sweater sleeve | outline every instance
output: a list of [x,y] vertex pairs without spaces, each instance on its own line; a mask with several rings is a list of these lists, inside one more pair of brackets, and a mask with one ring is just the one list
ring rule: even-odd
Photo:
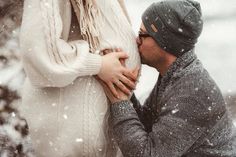
[[[114,133],[115,138],[122,152],[125,157],[157,157],[179,157],[185,154],[194,143],[202,134],[204,129],[200,126],[193,122],[189,116],[184,116],[180,117],[175,114],[172,111],[166,112],[157,119],[155,121],[152,127],[152,132],[146,132],[143,125],[140,121],[137,114],[132,106],[131,106],[129,101],[122,101],[112,105],[111,110],[111,126],[113,127]],[[185,105],[184,103],[182,104],[179,101],[178,105]]]
[[146,131],[150,131],[151,130],[152,120],[152,115],[153,115],[151,107],[149,103],[149,100],[146,100],[144,104],[145,105],[141,105],[139,101],[136,97],[135,94],[133,94],[130,100],[131,101],[136,112],[138,116],[140,121],[144,126]]
[[63,87],[68,85],[72,83],[77,77],[89,75],[93,75],[97,74],[100,70],[101,66],[101,56],[95,54],[89,53],[89,46],[87,42],[82,40],[72,41],[74,42],[68,42],[62,39],[63,24],[59,9],[58,0],[25,0],[24,5],[23,21],[22,22],[20,38],[20,44],[24,68],[32,84],[39,87]]

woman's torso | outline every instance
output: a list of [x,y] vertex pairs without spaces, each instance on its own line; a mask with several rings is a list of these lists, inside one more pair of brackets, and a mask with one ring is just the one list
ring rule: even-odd
[[[58,156],[66,156],[70,157],[79,156],[93,157],[98,156],[102,156],[105,151],[106,144],[105,137],[103,130],[103,122],[107,109],[107,99],[100,84],[91,76],[77,78],[71,85],[61,88],[46,88],[40,89],[33,87],[27,78],[24,86],[23,99],[20,109],[21,112],[28,122],[32,139],[38,156]],[[137,50],[134,34],[131,27],[121,9],[117,1],[103,0],[97,0],[98,6],[101,10],[104,23],[100,29],[101,36],[100,49],[107,48],[112,48],[119,47],[126,51],[130,56],[127,62],[127,66],[132,68],[140,64],[139,56]],[[70,36],[71,39],[76,37],[77,31],[73,26],[78,26],[74,23],[76,17],[72,15],[72,20]],[[68,17],[63,15],[63,20]]]

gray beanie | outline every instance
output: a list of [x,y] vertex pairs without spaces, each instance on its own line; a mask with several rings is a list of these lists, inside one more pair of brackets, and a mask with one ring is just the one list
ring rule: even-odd
[[142,16],[142,21],[147,31],[155,40],[160,47],[166,51],[178,57],[182,55],[190,50],[194,48],[196,42],[202,31],[203,26],[203,22],[201,16],[202,15],[201,10],[200,4],[198,2],[191,0],[168,0],[154,3],[149,7],[145,11]]

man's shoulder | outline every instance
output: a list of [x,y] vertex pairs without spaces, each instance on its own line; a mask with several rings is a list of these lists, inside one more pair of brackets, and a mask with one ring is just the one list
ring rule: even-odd
[[209,76],[209,75],[206,70],[205,72],[192,73],[181,78],[174,84],[173,85],[168,87],[166,91],[166,94],[171,93],[170,97],[174,97],[178,98],[182,97],[189,98],[189,100],[193,101],[197,101],[198,103],[207,104],[212,105],[210,104],[215,104],[224,105],[224,99],[220,89],[213,79]]
[[221,94],[221,92],[218,86],[214,80],[210,75],[206,69],[201,65],[201,63],[196,61],[191,67],[185,69],[181,76],[172,84],[170,88],[177,89],[175,90],[181,89],[184,93],[188,92],[190,94],[195,94],[199,91],[202,95],[203,94],[209,95],[207,94],[213,95],[210,93]]

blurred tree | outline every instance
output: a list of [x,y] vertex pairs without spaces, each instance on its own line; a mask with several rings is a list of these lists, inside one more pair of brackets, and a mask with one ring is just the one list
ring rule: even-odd
[[23,0],[0,0],[0,47],[3,46],[10,37],[12,35],[12,31],[16,29],[21,23],[23,8]]

